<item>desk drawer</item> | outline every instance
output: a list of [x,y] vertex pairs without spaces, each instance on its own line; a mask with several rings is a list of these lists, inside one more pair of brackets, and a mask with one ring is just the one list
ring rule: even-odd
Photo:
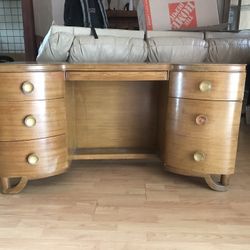
[[66,80],[73,81],[163,81],[168,80],[168,71],[123,71],[125,72],[112,71],[80,72],[70,72],[70,71],[66,73]]
[[167,166],[173,170],[180,173],[187,173],[191,175],[220,174],[228,175],[233,173],[235,164],[239,126],[240,120],[241,102],[231,101],[217,101],[193,100],[178,98],[168,98],[167,116],[165,148],[164,161]]
[[216,100],[242,100],[243,98],[245,79],[245,74],[241,72],[234,72],[230,73],[226,72],[172,72],[170,76],[170,82],[169,95],[170,97],[187,98],[193,99]]
[[239,128],[240,118],[242,103],[234,101],[217,101],[195,100],[186,99],[178,98],[169,98],[168,102],[167,111],[167,133],[173,133],[177,134],[181,136],[188,137],[206,139],[210,141],[211,138],[229,138],[229,139],[233,138],[237,139],[238,132]]
[[65,134],[66,130],[66,116],[64,98],[60,99],[51,100],[43,101],[38,101],[16,102],[0,102],[0,119],[1,123],[0,130],[0,141],[13,141],[28,140],[40,138],[44,138],[61,134]]
[[218,138],[202,139],[190,137],[187,137],[179,135],[169,134],[168,136],[168,140],[166,143],[165,153],[165,157],[164,161],[166,166],[176,170],[178,172],[189,173],[189,175],[197,175],[201,176],[207,174],[220,174],[229,175],[234,173],[235,164],[237,148],[237,141],[233,139],[225,138]]
[[0,142],[0,150],[1,154],[0,161],[0,176],[5,177],[18,177],[22,176],[26,177],[30,179],[35,178],[40,178],[53,175],[56,173],[62,172],[67,167],[68,163],[67,164],[68,159],[66,142],[66,138],[63,134],[62,136],[53,137],[45,139],[27,141],[17,142]]
[[48,72],[44,73],[40,72],[36,72],[34,73],[0,73],[0,100],[18,101],[35,100],[40,100],[58,98],[64,97],[64,76],[63,72]]

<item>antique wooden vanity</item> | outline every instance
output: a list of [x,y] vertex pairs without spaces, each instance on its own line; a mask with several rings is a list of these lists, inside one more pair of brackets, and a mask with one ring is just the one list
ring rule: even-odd
[[[88,64],[84,65],[74,64],[61,65],[57,64],[3,64],[0,69],[0,178],[3,193],[18,193],[23,189],[29,180],[43,178],[63,173],[69,168],[72,160],[102,160],[147,159],[159,158],[167,170],[180,174],[204,177],[208,185],[215,190],[224,192],[227,188],[230,175],[234,173],[238,139],[238,135],[245,78],[245,65],[216,65],[212,64],[186,65],[151,64]],[[12,184],[11,179],[18,179],[18,183]],[[220,176],[220,181],[216,181],[214,177]]]

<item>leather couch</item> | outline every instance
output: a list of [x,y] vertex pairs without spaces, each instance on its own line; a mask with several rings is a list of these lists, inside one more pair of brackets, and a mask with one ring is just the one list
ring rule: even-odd
[[200,63],[204,62],[217,63],[233,63],[250,64],[250,31],[234,32],[211,32],[167,31],[151,31],[146,34],[142,31],[123,30],[113,29],[96,29],[98,40],[91,35],[91,29],[87,28],[59,26],[53,25],[41,45],[37,59],[38,62],[49,62],[54,61],[58,62],[83,63],[100,63],[104,62],[125,63],[138,63],[142,62],[165,63]]
[[89,28],[58,26],[53,25],[50,29],[39,49],[37,60],[39,62],[60,62],[81,63],[93,63],[112,62],[116,63],[121,62],[133,63],[146,61],[148,54],[147,44],[144,40],[144,31],[133,31],[109,29],[95,29],[99,39],[95,39],[91,34],[91,29]]

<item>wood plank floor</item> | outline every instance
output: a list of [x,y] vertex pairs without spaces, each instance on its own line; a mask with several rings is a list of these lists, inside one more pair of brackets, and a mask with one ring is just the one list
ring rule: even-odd
[[57,249],[64,250],[86,249],[99,250],[145,250],[176,250],[180,249],[191,250],[229,250],[250,250],[250,126],[242,126],[241,131],[236,174],[232,177],[230,189],[227,193],[220,193],[209,190],[202,179],[185,177],[165,172],[157,162],[146,163],[124,162],[120,163],[106,162],[101,165],[97,162],[79,163],[74,164],[71,171],[63,175],[45,180],[34,181],[30,182],[27,188],[19,195],[0,195],[0,250],[53,250]]

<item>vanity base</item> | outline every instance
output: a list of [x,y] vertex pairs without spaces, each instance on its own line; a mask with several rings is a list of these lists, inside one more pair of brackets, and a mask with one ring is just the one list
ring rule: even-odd
[[[224,192],[228,191],[230,175],[204,175],[197,173],[165,166],[165,169],[170,172],[181,175],[190,176],[194,176],[204,178],[206,183],[207,183],[208,187],[215,191]],[[98,155],[92,155],[94,156],[86,155],[85,157],[81,156],[82,157],[77,157],[77,155],[71,158],[78,160],[116,160],[153,160],[160,159],[155,155],[151,154],[149,158],[146,154],[139,157],[135,154],[130,157],[126,153],[123,157],[122,154],[117,154],[117,156],[114,154],[102,154],[102,156]],[[29,180],[27,177],[20,177],[18,182],[14,185],[11,184],[11,180],[18,178],[8,177],[0,177],[0,181],[2,189],[2,194],[17,194],[21,192],[27,185]],[[65,170],[53,174],[53,176],[61,174],[65,172]],[[48,176],[43,176],[42,178],[50,177]],[[215,180],[218,179],[220,180]]]
[[5,177],[1,177],[0,180],[2,188],[2,193],[7,194],[16,194],[22,191],[26,186],[28,182],[28,178],[24,177],[21,177],[17,184],[12,186],[11,184],[11,180],[12,178]]
[[[229,180],[231,175],[216,175],[208,174],[204,175],[204,174],[186,170],[182,169],[175,168],[168,166],[165,165],[164,167],[167,171],[180,175],[191,176],[204,178],[207,184],[212,190],[220,192],[224,192],[228,191],[229,184]],[[218,179],[220,180],[215,180]]]
[[[56,175],[66,171],[74,160],[137,160],[150,161],[154,159],[161,161],[169,171],[184,175],[202,177],[211,189],[218,191],[227,191],[230,175],[234,174],[241,110],[246,72],[245,65],[222,65],[208,64],[186,65],[154,64],[111,64],[23,65],[12,64],[0,66],[0,179],[3,192],[8,194],[21,192],[29,180],[39,179]],[[16,185],[10,185],[16,177],[20,179]],[[219,182],[213,177],[220,177]]]
[[218,182],[214,179],[212,175],[207,175],[204,177],[207,184],[211,189],[216,191],[223,192],[227,191],[228,189],[230,176],[228,175],[222,175],[220,176],[220,180]]

